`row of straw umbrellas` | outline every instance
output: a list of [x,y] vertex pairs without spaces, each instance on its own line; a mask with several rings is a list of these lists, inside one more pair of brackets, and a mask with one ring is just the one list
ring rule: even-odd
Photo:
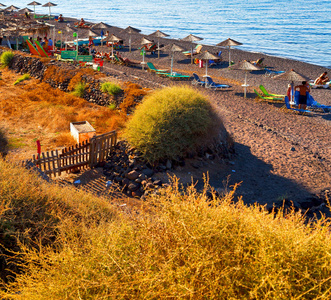
[[3,11],[7,11],[11,12],[16,11],[24,13],[29,13],[34,12],[35,15],[35,8],[37,6],[41,5],[43,7],[48,7],[49,9],[49,17],[51,14],[51,7],[57,6],[58,5],[51,2],[47,2],[46,4],[42,5],[41,3],[34,1],[26,5],[31,6],[33,6],[34,8],[34,10],[33,11],[28,8],[24,8],[20,10],[20,8],[13,5],[6,7],[7,6],[1,3],[0,4],[0,8],[7,7],[1,10]]
[[[173,71],[173,64],[174,52],[182,52],[184,49],[180,46],[174,43],[168,45],[160,49],[159,43],[159,39],[170,36],[158,30],[148,36],[152,37],[157,38],[158,46],[157,48],[158,52],[158,59],[160,56],[160,50],[167,50],[171,52],[171,74]],[[251,71],[257,71],[262,69],[248,61],[244,60],[232,66],[231,68],[245,71],[245,81],[243,85],[244,89],[244,96],[246,99],[246,93],[248,85],[247,82],[247,73]],[[282,74],[275,76],[275,79],[291,81],[291,92],[293,96],[294,81],[300,81],[309,80],[305,75],[300,74],[292,69]],[[229,68],[231,63],[231,53],[230,49],[234,46],[242,45],[242,43],[236,41],[230,38],[229,38],[216,45],[219,46],[228,47],[229,51]],[[218,57],[208,51],[206,51],[197,57],[201,60],[206,61],[206,72],[205,76],[208,76],[208,61],[218,59]],[[203,40],[199,37],[191,34],[186,37],[180,40],[183,41],[190,42],[192,46],[191,47],[191,63],[193,63],[193,43]],[[129,48],[131,53],[131,34],[138,33],[141,31],[129,26],[123,31],[130,34],[129,43]],[[146,38],[142,38],[141,44],[149,44],[154,42]],[[110,39],[112,41],[116,41],[121,39],[113,35],[112,35]],[[104,29],[106,27],[100,26]],[[144,63],[144,56],[143,61]]]
[[[173,61],[175,52],[181,52],[185,50],[180,46],[174,43],[168,45],[160,49],[160,38],[168,37],[169,35],[159,30],[158,30],[147,36],[151,38],[157,38],[157,46],[158,58],[160,58],[160,50],[169,51],[171,52],[171,74],[173,71]],[[247,72],[261,69],[259,67],[245,60],[232,66],[233,69],[245,70],[245,81],[243,85],[244,89],[244,97],[246,97],[247,79]],[[291,80],[292,92],[293,90],[294,81],[299,81],[306,80],[308,78],[292,70],[289,71],[274,77],[277,79]],[[229,38],[217,44],[216,46],[227,47],[229,55],[229,68],[231,64],[231,47],[242,45],[243,44],[230,38]],[[220,58],[218,57],[208,51],[206,51],[198,56],[199,59],[205,61],[206,68],[206,72],[205,76],[208,76],[208,60],[216,60]],[[192,34],[188,35],[180,41],[191,42],[191,63],[193,63],[193,44],[204,39]],[[131,53],[131,35],[142,32],[139,29],[129,26],[121,32],[129,33],[129,50]],[[108,29],[111,27],[105,23],[101,22],[94,25],[93,29]],[[108,42],[114,43],[123,40],[113,34],[108,37]],[[45,7],[49,7],[49,16],[51,13],[50,8],[57,5],[51,2],[49,2],[41,6]],[[141,42],[141,44],[150,44],[154,42],[144,37]],[[3,10],[11,11],[18,10],[19,8],[12,5]],[[39,3],[35,1],[28,4],[30,6],[34,6],[34,14],[35,12],[35,6],[42,5]],[[94,30],[89,30],[89,36],[97,36],[98,34]],[[27,11],[32,12],[27,7],[21,11]],[[71,28],[67,27],[66,31],[73,31]],[[5,7],[4,5],[0,3],[0,7]],[[144,50],[143,52],[143,64],[144,62]],[[25,28],[25,32],[30,29]],[[61,39],[61,45],[62,43],[62,37]]]

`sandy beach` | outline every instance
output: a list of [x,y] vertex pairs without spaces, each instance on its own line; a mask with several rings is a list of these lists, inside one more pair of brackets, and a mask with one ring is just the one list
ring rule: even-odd
[[[236,155],[232,159],[217,163],[202,161],[199,168],[189,164],[183,169],[177,168],[174,173],[185,181],[193,177],[198,180],[203,173],[209,172],[210,183],[220,190],[224,190],[234,184],[241,182],[236,195],[242,195],[246,203],[258,202],[262,204],[272,205],[285,199],[300,203],[317,199],[325,199],[325,195],[331,195],[331,140],[330,136],[331,114],[317,111],[313,114],[299,115],[283,108],[283,103],[272,103],[257,101],[254,91],[262,83],[270,93],[286,94],[288,82],[275,79],[265,76],[265,71],[255,71],[247,74],[248,89],[246,100],[243,96],[244,71],[228,69],[228,49],[204,45],[202,51],[207,50],[213,54],[222,50],[222,64],[208,69],[208,73],[216,82],[232,85],[228,90],[215,91],[199,88],[201,92],[207,95],[222,116],[226,128],[234,138]],[[325,71],[331,71],[323,67],[289,59],[231,49],[231,59],[235,62],[246,60],[251,61],[264,58],[263,63],[271,69],[286,71],[293,69],[313,80]],[[178,84],[192,85],[190,81],[175,81],[158,76],[139,67],[131,67],[105,62],[103,72],[121,81],[131,81],[153,89]],[[125,46],[120,52],[121,56],[137,61],[143,61],[139,49],[143,34],[132,34],[132,53],[128,49],[129,35],[123,32],[123,28],[111,27],[108,32],[122,38]],[[179,53],[174,54],[174,71],[189,75],[195,72],[201,77],[205,74],[205,69],[190,64],[190,59]],[[157,53],[145,55],[145,62],[151,62],[158,68],[170,68],[170,54],[162,51],[159,59]],[[331,89],[313,89],[311,93],[315,100],[323,104],[331,105]],[[72,29],[77,20],[65,17],[65,22],[45,21],[56,25],[56,31],[62,30],[64,34],[68,23]],[[159,43],[164,45],[175,43],[187,50],[191,49],[191,44],[183,41],[161,38]],[[79,38],[88,38],[88,29],[81,28],[77,30]],[[100,52],[111,52],[110,47],[93,47]],[[72,32],[67,38],[72,40]]]

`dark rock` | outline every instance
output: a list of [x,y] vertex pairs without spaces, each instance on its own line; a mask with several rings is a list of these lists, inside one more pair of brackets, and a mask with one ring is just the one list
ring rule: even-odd
[[172,167],[172,163],[171,160],[168,159],[166,163],[166,167],[169,171]]
[[131,182],[128,186],[128,190],[132,192],[138,190],[140,186],[140,184],[133,182],[133,183]]
[[127,187],[128,187],[131,182],[128,178],[125,178],[121,181],[122,185],[122,186]]
[[125,176],[129,179],[132,180],[133,180],[137,179],[140,174],[136,171],[134,170],[130,172]]
[[142,174],[147,175],[145,176],[150,177],[154,175],[154,171],[152,169],[148,168],[145,168],[141,170]]

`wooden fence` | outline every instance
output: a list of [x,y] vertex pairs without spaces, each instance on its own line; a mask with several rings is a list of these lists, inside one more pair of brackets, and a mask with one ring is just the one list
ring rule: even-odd
[[83,142],[67,148],[62,149],[61,153],[57,150],[44,153],[41,153],[40,157],[33,156],[32,162],[37,166],[47,175],[61,175],[62,172],[67,171],[67,172],[83,168],[88,166],[93,167],[99,163],[105,161],[109,153],[117,143],[117,133],[114,131],[91,138],[89,141]]

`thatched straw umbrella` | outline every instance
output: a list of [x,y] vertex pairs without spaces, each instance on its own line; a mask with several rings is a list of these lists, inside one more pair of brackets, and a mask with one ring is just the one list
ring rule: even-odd
[[184,38],[180,40],[185,41],[192,43],[191,44],[191,64],[193,64],[193,44],[194,42],[203,40],[204,39],[197,36],[191,34],[187,36]]
[[118,37],[113,34],[109,37],[109,40],[112,44],[112,63],[114,60],[113,61],[114,56],[114,43],[122,40],[122,38]]
[[170,44],[168,44],[168,45],[162,48],[162,50],[170,50],[171,54],[171,72],[170,72],[172,75],[173,71],[173,67],[174,53],[176,52],[180,52],[184,51],[184,49],[176,44],[174,43]]
[[164,33],[159,30],[156,31],[148,36],[151,37],[156,37],[158,40],[158,58],[160,58],[160,50],[159,39],[161,38],[168,37],[169,35]]
[[245,81],[243,85],[242,85],[244,88],[244,98],[246,98],[246,90],[247,86],[250,86],[247,83],[247,75],[248,71],[259,70],[260,70],[260,68],[249,62],[245,60],[244,60],[232,66],[233,69],[242,70],[246,71],[245,72]]
[[34,8],[34,15],[35,17],[35,6],[41,5],[41,3],[34,1],[26,5],[31,6],[33,6]]
[[232,46],[238,46],[243,44],[232,39],[230,38],[227,39],[217,44],[216,46],[221,46],[230,48],[229,49],[229,66],[231,65],[231,61],[230,50]]
[[130,26],[129,26],[122,31],[120,32],[124,32],[129,34],[129,51],[131,54],[131,34],[141,33],[140,32],[142,31],[136,28],[134,28]]
[[291,81],[291,98],[290,100],[291,102],[294,98],[294,81],[307,81],[310,79],[304,75],[301,74],[292,69],[282,74],[274,76],[273,79],[280,80]]
[[41,6],[44,7],[48,7],[49,9],[49,18],[51,15],[51,7],[57,6],[58,5],[51,2],[49,2]]
[[206,72],[205,76],[208,76],[208,61],[211,60],[217,60],[218,58],[218,57],[211,53],[207,51],[204,52],[198,56],[199,59],[205,61],[206,65]]
[[101,37],[101,46],[103,46],[103,42],[102,37],[103,39],[103,34],[101,34],[102,33],[104,29],[108,29],[112,27],[111,26],[105,23],[101,22],[99,23],[98,23],[92,26],[92,27],[94,30],[97,29],[101,29],[101,33],[100,33]]

